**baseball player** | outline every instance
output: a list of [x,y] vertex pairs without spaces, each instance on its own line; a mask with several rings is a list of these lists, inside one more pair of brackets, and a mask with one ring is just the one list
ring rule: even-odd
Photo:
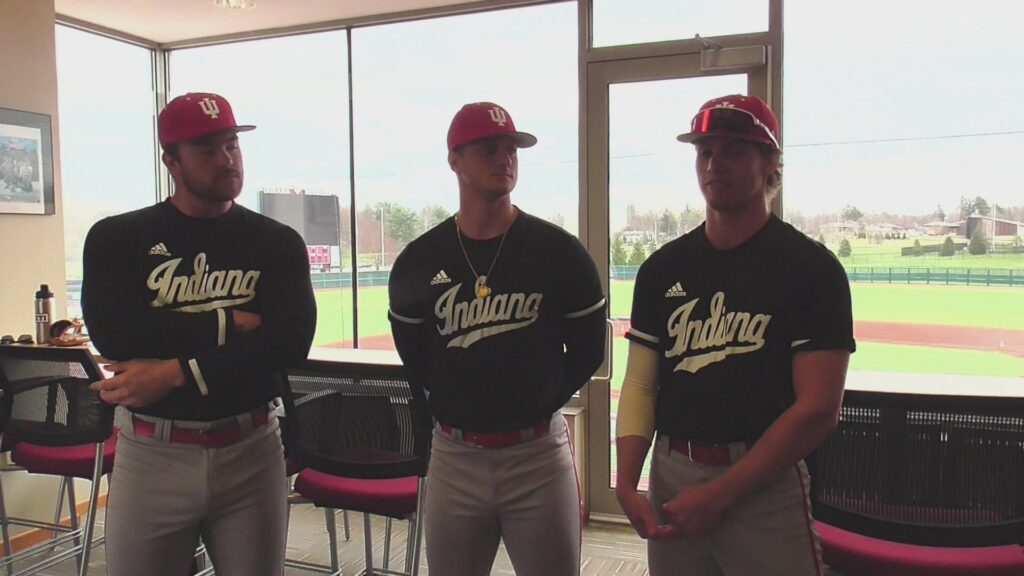
[[219,576],[282,575],[287,531],[287,489],[283,454],[277,422],[267,404],[279,394],[278,372],[305,357],[313,339],[316,312],[304,242],[294,230],[234,203],[244,180],[238,133],[255,127],[237,125],[229,102],[216,94],[192,93],[173,99],[159,115],[158,128],[164,163],[175,181],[175,194],[158,205],[105,219],[92,226],[85,243],[82,307],[91,338],[116,375],[94,386],[106,402],[117,404],[120,435],[106,517],[106,559],[110,576],[186,575],[201,534]]
[[[735,95],[710,100],[693,119],[690,131],[677,139],[695,144],[697,180],[706,202],[706,220],[700,227],[660,248],[641,266],[636,280],[629,338],[630,348],[617,421],[617,497],[638,534],[647,540],[651,576],[821,575],[820,549],[810,516],[807,470],[803,460],[836,427],[849,357],[854,350],[850,290],[843,268],[826,248],[775,217],[768,207],[781,182],[777,118],[767,105],[757,98]],[[636,490],[641,468],[656,430],[651,475],[650,501]]]
[[449,576],[487,576],[502,538],[518,576],[566,576],[579,574],[581,525],[579,490],[565,422],[558,410],[593,374],[602,361],[606,304],[594,263],[578,240],[559,228],[522,211],[509,201],[518,177],[518,149],[534,146],[536,137],[517,130],[508,111],[494,103],[467,104],[454,116],[448,134],[448,161],[459,182],[459,212],[410,243],[396,261],[390,277],[390,315],[396,346],[414,382],[425,387],[436,422],[426,498],[425,529],[429,572]]

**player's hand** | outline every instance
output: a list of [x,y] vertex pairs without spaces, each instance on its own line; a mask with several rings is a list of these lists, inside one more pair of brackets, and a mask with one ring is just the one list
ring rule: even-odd
[[622,508],[637,534],[644,539],[656,539],[665,538],[675,535],[676,527],[669,525],[658,525],[653,513],[652,507],[647,497],[639,493],[634,489],[624,489],[616,489],[616,495]]
[[253,331],[260,326],[262,320],[260,315],[255,313],[238,310],[232,310],[234,330],[237,333],[244,333]]
[[114,377],[91,384],[91,388],[99,392],[102,400],[110,404],[115,404],[130,408],[139,408],[153,404],[168,395],[172,390],[185,384],[186,380],[178,360],[135,360],[113,363],[105,366],[105,369],[115,373]]
[[731,504],[728,498],[721,494],[713,484],[706,483],[685,488],[677,497],[663,505],[662,510],[670,524],[674,527],[680,536],[696,536],[707,533],[717,525],[723,513]]

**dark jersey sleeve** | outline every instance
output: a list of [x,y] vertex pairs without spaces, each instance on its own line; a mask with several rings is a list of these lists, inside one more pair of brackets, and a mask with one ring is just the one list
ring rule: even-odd
[[[91,340],[101,355],[112,360],[125,360],[156,357],[165,359],[175,357],[174,351],[184,348],[211,348],[217,346],[219,327],[218,311],[189,314],[181,314],[150,307],[144,290],[139,290],[135,257],[132,251],[137,247],[132,237],[139,223],[124,217],[103,219],[92,227],[86,237],[83,254],[82,310]],[[227,330],[231,331],[230,314],[227,314]]]
[[630,322],[630,327],[626,334],[627,339],[658,351],[660,334],[658,315],[658,306],[659,300],[655,296],[654,286],[655,280],[652,276],[652,260],[648,259],[640,267],[635,280]]
[[563,300],[566,308],[563,312],[565,353],[563,358],[564,398],[566,401],[590,379],[602,363],[606,333],[606,299],[603,294],[597,269],[588,252],[576,238],[571,237],[564,272],[567,281],[564,286]]
[[415,270],[414,257],[409,254],[413,248],[412,245],[406,247],[396,260],[389,277],[389,310],[388,315],[396,348],[406,368],[410,381],[429,391],[431,368],[431,358],[428,326],[421,310],[417,309],[416,296],[412,288],[413,284],[412,277]]
[[303,241],[296,231],[283,226],[267,246],[269,260],[260,279],[261,307],[261,326],[250,332],[231,335],[223,346],[206,350],[190,358],[182,359],[183,367],[187,365],[186,376],[197,383],[200,378],[211,395],[234,386],[246,386],[246,374],[277,372],[306,358],[312,343],[316,326],[316,303],[311,283],[307,252]]
[[848,279],[840,263],[832,255],[821,251],[815,255],[814,261],[805,267],[806,279],[799,286],[794,305],[796,319],[790,344],[793,352],[812,350],[843,349],[855,352],[850,289]]

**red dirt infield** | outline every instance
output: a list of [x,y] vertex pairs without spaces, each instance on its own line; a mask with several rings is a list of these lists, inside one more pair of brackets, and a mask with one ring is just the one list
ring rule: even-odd
[[[389,333],[384,335],[380,335],[360,338],[360,348],[379,350],[394,350],[395,348],[392,337]],[[322,346],[334,348],[354,348],[352,340],[347,340],[324,344]]]
[[913,324],[889,322],[874,322],[860,321],[855,323],[855,338],[859,341],[975,350],[991,352],[1002,352],[1024,359],[1024,330],[1014,330],[942,325]]

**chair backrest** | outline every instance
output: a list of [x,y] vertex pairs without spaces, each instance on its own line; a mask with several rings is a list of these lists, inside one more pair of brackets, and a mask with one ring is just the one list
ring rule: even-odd
[[431,422],[423,390],[409,383],[403,366],[306,360],[301,366],[286,371],[283,389],[286,415],[281,425],[287,456],[300,465],[333,475],[372,479],[425,476],[429,455]]
[[[0,435],[4,432],[8,418],[9,420],[11,405],[11,397],[4,391],[3,387],[0,387]],[[7,448],[7,442],[3,442],[2,447]]]
[[93,383],[104,378],[89,349],[82,348],[62,348],[7,345],[0,347],[0,387],[3,391],[2,404],[6,404],[6,418],[2,430],[5,436],[12,440],[50,446],[66,446],[103,442],[112,435],[114,407],[103,402],[97,393],[88,388]]
[[811,494],[814,516],[819,520],[842,529],[885,540],[920,545],[952,547],[981,547],[1024,543],[1024,398],[993,398],[921,395],[847,391],[838,428],[813,456]]

